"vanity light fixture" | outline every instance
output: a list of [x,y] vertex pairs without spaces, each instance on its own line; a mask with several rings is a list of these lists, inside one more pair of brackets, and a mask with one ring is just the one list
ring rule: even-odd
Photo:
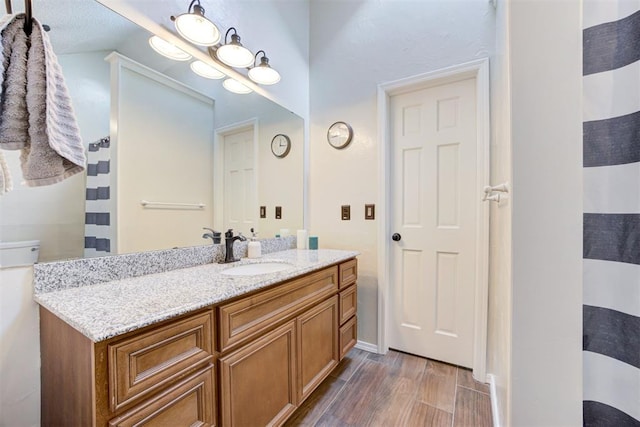
[[223,84],[224,88],[234,93],[239,94],[247,94],[253,91],[252,89],[246,86],[240,82],[232,78],[229,78],[225,80],[224,79]]
[[269,65],[269,60],[264,51],[260,49],[255,56],[255,61],[260,53],[262,53],[261,61],[259,65],[256,66],[254,60],[254,66],[249,70],[248,74],[251,80],[257,83],[265,85],[271,85],[276,83],[280,81],[280,74],[274,69]]
[[[243,46],[240,42],[240,37],[233,26],[226,31],[224,44],[217,49],[216,52],[218,59],[227,65],[238,68],[243,68],[251,66],[254,62],[254,56],[249,49]],[[234,33],[231,36],[231,42],[227,42],[227,38],[232,29]]]
[[179,34],[187,40],[197,45],[204,46],[212,46],[220,41],[221,35],[219,30],[214,23],[204,16],[205,12],[204,8],[200,5],[200,0],[192,0],[188,8],[188,12],[175,17],[171,17]]
[[179,61],[186,61],[191,59],[191,55],[163,39],[155,35],[149,39],[149,43],[152,48],[158,53],[168,58]]
[[198,60],[191,63],[190,66],[193,72],[194,72],[202,77],[210,79],[221,79],[225,77],[225,74],[224,74],[212,66],[207,64],[202,61]]

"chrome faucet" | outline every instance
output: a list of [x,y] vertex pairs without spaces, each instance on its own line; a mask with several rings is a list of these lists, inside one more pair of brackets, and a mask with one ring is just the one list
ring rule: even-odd
[[246,238],[240,233],[236,236],[233,235],[233,230],[229,229],[225,234],[225,259],[222,263],[229,263],[239,261],[233,257],[233,245],[236,240],[246,241]]

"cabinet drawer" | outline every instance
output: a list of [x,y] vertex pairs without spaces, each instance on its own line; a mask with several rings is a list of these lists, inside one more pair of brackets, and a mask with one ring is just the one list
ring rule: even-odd
[[154,426],[215,426],[215,421],[214,370],[212,364],[209,367],[184,380],[157,396],[127,412],[123,415],[109,422],[109,426],[113,427]]
[[213,358],[213,311],[209,310],[171,323],[148,332],[108,345],[109,398],[110,408],[114,411],[142,398],[160,387],[166,385]]
[[285,283],[277,287],[219,307],[220,345],[220,352],[224,352],[236,345],[258,335],[271,327],[279,321],[335,293],[338,288],[338,267],[334,266]]
[[357,342],[357,317],[354,317],[345,323],[340,329],[339,339],[340,353],[340,360],[342,360],[348,351],[354,347]]
[[341,325],[349,319],[356,314],[357,308],[357,286],[354,284],[339,293],[339,321]]
[[339,286],[340,290],[347,288],[350,285],[356,282],[357,278],[357,259],[353,259],[343,263],[339,265],[340,284]]

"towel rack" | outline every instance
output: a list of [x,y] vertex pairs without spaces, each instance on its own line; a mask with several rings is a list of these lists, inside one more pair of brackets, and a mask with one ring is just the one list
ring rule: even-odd
[[[24,26],[24,30],[27,35],[31,34],[32,28],[32,4],[31,0],[25,0],[25,13],[26,17]],[[5,0],[7,14],[12,14],[12,7],[11,0]]]
[[170,209],[203,209],[206,205],[202,203],[185,203],[163,202],[149,201],[145,200],[141,200],[140,203],[144,208],[158,208],[163,209],[161,208]]

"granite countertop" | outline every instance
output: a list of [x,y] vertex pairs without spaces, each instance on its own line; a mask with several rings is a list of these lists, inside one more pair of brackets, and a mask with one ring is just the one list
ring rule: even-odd
[[[86,286],[35,294],[35,301],[79,331],[94,342],[99,342],[124,333],[239,296],[357,256],[359,252],[327,249],[311,250],[299,250],[293,249],[264,255],[258,259],[244,259],[232,264],[208,264]],[[293,264],[293,268],[278,272],[253,276],[231,276],[219,274],[223,270],[244,264],[277,261]]]

